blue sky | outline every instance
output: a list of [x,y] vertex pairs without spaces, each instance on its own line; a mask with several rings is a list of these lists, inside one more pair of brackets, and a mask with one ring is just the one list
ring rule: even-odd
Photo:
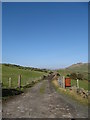
[[30,66],[44,68],[60,68],[68,66],[74,63],[81,62],[87,62],[88,60],[88,3],[24,3],[20,3],[16,2],[18,3],[3,3],[2,10],[2,59],[3,63],[10,63],[22,65],[26,66]]

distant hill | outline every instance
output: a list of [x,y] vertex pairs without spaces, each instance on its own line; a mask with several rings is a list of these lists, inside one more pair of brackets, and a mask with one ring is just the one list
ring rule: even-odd
[[57,71],[62,75],[64,75],[67,76],[65,75],[75,72],[76,73],[80,72],[79,73],[83,74],[85,79],[88,79],[88,63],[76,63],[78,64],[74,64],[64,69],[61,69]]
[[68,70],[75,72],[88,72],[88,63],[76,63],[78,64],[74,64],[66,68]]
[[12,64],[7,64],[5,63],[1,65],[5,66],[15,68],[15,67],[19,69],[29,70],[34,71],[46,72],[46,73],[50,70],[37,68],[31,67],[27,67],[18,65]]

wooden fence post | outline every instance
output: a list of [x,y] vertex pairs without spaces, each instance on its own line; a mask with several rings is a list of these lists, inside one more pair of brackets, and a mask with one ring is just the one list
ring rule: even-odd
[[21,75],[19,75],[18,80],[18,88],[21,88]]
[[79,88],[79,82],[77,78],[77,88]]
[[9,88],[11,88],[11,76],[9,79]]

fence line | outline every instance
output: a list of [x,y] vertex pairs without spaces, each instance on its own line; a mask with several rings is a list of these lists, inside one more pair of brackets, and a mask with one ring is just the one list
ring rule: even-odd
[[20,87],[24,86],[28,84],[31,84],[33,80],[34,84],[35,83],[39,80],[43,79],[43,76],[42,76],[35,78],[31,78],[25,81],[24,82],[23,84],[22,80],[22,76],[20,74],[17,78],[17,82],[14,87],[13,82],[14,84],[13,79],[14,78],[9,77],[7,83],[7,87],[5,86],[4,85],[2,81],[2,87],[4,88],[8,88],[6,87],[11,88],[22,88]]

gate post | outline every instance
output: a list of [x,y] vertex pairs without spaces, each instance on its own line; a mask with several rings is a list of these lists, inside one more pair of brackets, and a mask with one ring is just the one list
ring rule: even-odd
[[77,78],[77,88],[79,88],[79,82]]
[[63,76],[62,80],[63,78],[63,87],[65,90],[65,76]]

